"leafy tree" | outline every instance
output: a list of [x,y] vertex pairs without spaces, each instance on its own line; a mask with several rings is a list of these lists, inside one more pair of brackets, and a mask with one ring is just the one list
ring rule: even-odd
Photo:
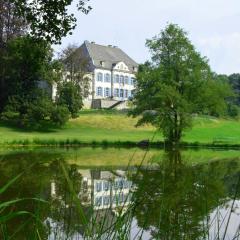
[[234,91],[236,95],[236,104],[240,106],[240,74],[238,73],[234,74],[231,74],[228,78],[231,85],[234,90]]
[[57,125],[62,126],[66,124],[69,119],[70,115],[70,113],[67,107],[65,106],[60,106],[56,105],[52,110],[52,112],[50,114],[50,120]]
[[56,103],[59,105],[66,106],[70,113],[73,118],[78,117],[79,112],[83,105],[81,92],[80,87],[78,84],[74,84],[73,82],[64,82],[60,84],[59,83],[57,96]]
[[5,65],[5,81],[7,88],[6,96],[16,95],[24,99],[27,97],[31,97],[32,91],[38,87],[39,82],[43,80],[50,81],[53,73],[52,58],[52,51],[50,47],[46,42],[42,41],[36,41],[29,37],[21,37],[12,40],[8,42],[7,47],[7,51],[3,58]]
[[[64,37],[73,30],[76,26],[76,18],[73,14],[68,12],[68,8],[73,2],[73,0],[47,0],[49,1],[41,0],[36,1],[20,0],[10,0],[15,4],[17,14],[25,19],[28,23],[31,31],[31,35],[35,37],[40,38],[52,43],[60,43],[62,37]],[[88,4],[89,0],[79,0],[77,4],[77,9],[87,15],[92,8]]]
[[73,82],[75,84],[80,86],[81,93],[84,98],[88,97],[90,92],[89,93],[90,87],[90,78],[89,78],[87,73],[89,72],[90,64],[90,60],[86,58],[82,50],[79,46],[72,44],[71,44],[65,48],[61,53],[59,58],[62,63],[64,67],[65,77],[64,75],[65,80]]
[[0,113],[2,109],[7,97],[6,95],[7,93],[7,85],[5,77],[6,71],[6,64],[4,60],[4,56],[6,55],[6,46],[7,42],[14,38],[21,36],[25,34],[27,29],[27,25],[23,17],[20,17],[16,15],[16,8],[14,4],[9,0],[0,0]]
[[[59,76],[54,69],[58,67],[58,62],[52,61],[52,50],[47,42],[42,40],[36,40],[28,36],[24,37],[21,37],[10,40],[7,44],[7,52],[3,59],[4,59],[6,66],[5,81],[7,88],[3,115],[2,113],[2,118],[17,122],[19,126],[28,127],[40,127],[42,122],[50,118],[55,123],[59,125],[64,124],[68,119],[69,113],[65,108],[65,112],[62,108],[55,107],[52,101],[47,82],[55,81]],[[57,115],[54,119],[52,116],[54,111]]]
[[[211,83],[212,75],[207,59],[199,54],[188,38],[186,33],[178,25],[170,24],[160,34],[151,40],[147,40],[146,44],[152,54],[152,60],[139,68],[138,80],[135,95],[133,102],[135,107],[130,113],[134,116],[142,116],[137,124],[151,123],[161,130],[166,140],[172,143],[178,143],[186,129],[190,128],[192,123],[192,114],[197,113],[202,111],[204,101],[207,101],[206,87]],[[222,94],[216,94],[211,92],[217,100],[222,99]],[[208,87],[207,91],[212,91]],[[218,89],[215,90],[218,93]]]
[[235,99],[234,94],[230,85],[228,82],[228,80],[227,76],[213,74],[213,77],[207,81],[205,85],[201,95],[199,99],[198,106],[198,112],[209,115],[218,117],[220,116],[229,115],[229,111],[234,99]]
[[21,36],[26,33],[27,28],[27,24],[24,18],[19,16],[16,13],[16,9],[17,11],[15,4],[10,0],[0,0],[0,49],[2,49],[9,40],[15,37],[17,37]]
[[158,165],[154,170],[144,169],[139,169],[138,173],[132,176],[132,180],[136,190],[133,195],[135,206],[133,214],[137,221],[139,227],[149,231],[153,239],[207,239],[209,234],[215,234],[211,230],[215,223],[222,223],[221,218],[216,216],[212,222],[207,222],[203,223],[215,209],[226,204],[236,191],[236,184],[239,174],[237,167],[238,163],[235,159],[225,162],[221,160],[213,163],[191,166],[183,163],[189,159],[181,159],[180,151],[172,151],[165,154],[162,160],[158,161]]

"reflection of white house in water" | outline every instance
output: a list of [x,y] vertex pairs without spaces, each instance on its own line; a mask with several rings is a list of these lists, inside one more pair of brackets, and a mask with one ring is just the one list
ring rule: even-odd
[[83,180],[82,189],[78,197],[82,200],[82,204],[87,205],[92,205],[95,210],[112,209],[110,210],[114,211],[118,208],[120,208],[128,206],[131,200],[131,192],[132,182],[127,180],[126,176],[124,171],[117,171],[115,173],[108,171],[99,171],[83,170],[79,170],[79,172],[83,176]]

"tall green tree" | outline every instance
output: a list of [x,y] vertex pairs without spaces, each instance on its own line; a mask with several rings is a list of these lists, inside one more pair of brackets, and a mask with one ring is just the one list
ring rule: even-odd
[[230,83],[233,88],[236,95],[236,104],[240,106],[240,74],[238,73],[234,73],[236,74],[231,74],[228,78]]
[[[185,130],[191,127],[192,123],[192,114],[201,112],[203,108],[207,108],[207,97],[206,90],[211,91],[211,89],[207,89],[212,78],[212,74],[206,58],[200,55],[188,38],[187,33],[177,25],[173,24],[169,24],[160,34],[152,39],[147,41],[146,45],[150,49],[152,56],[152,61],[142,65],[139,69],[137,85],[135,95],[133,102],[135,107],[131,113],[134,116],[142,116],[137,124],[151,123],[163,132],[165,139],[172,143],[178,143],[181,139]],[[222,94],[213,94],[216,101],[222,98]]]
[[78,46],[74,44],[70,44],[62,51],[59,57],[60,62],[63,64],[64,71],[65,73],[65,77],[64,75],[65,80],[69,81],[78,86],[80,86],[80,90],[81,96],[86,98],[89,96],[90,92],[90,80],[91,80],[88,75],[90,67],[90,59],[87,58],[83,52],[83,50]]
[[[17,15],[25,18],[29,25],[30,31],[32,36],[46,40],[52,43],[60,43],[61,39],[71,32],[76,26],[76,16],[68,11],[69,6],[71,6],[74,0],[47,0],[49,1],[41,0],[34,1],[22,0],[10,0],[15,6]],[[89,4],[88,5],[89,0],[78,0],[76,5],[77,9],[87,15],[92,8]]]

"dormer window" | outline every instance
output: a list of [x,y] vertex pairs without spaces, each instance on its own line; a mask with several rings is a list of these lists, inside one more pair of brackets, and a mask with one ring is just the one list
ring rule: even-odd
[[104,61],[100,61],[100,64],[103,68],[105,65]]
[[115,83],[119,83],[119,75],[115,75]]

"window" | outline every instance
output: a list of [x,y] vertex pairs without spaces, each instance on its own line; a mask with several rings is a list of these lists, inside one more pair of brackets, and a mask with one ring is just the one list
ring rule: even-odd
[[131,78],[131,85],[134,85],[135,87],[136,83],[136,79],[135,78]]
[[128,98],[128,90],[125,90],[125,98]]
[[115,75],[115,83],[119,83],[119,75]]
[[105,181],[103,185],[104,191],[108,191],[110,188],[110,183],[106,181],[106,183]]
[[97,96],[102,96],[103,94],[102,87],[97,87]]
[[106,88],[105,87],[104,92],[105,97],[109,97],[110,95],[110,88]]
[[102,204],[102,197],[96,197],[95,202],[95,206],[96,206],[100,207]]
[[136,91],[132,90],[131,93],[131,97],[134,97],[134,92]]
[[114,89],[114,97],[119,97],[119,89]]
[[115,181],[114,184],[114,189],[117,190],[118,190],[118,181]]
[[103,80],[103,74],[102,73],[98,73],[97,76],[97,81],[98,81],[102,82]]
[[116,205],[118,204],[118,199],[116,195],[114,195],[113,198],[113,204],[117,204]]
[[100,64],[103,68],[105,66],[104,61],[100,61]]
[[123,84],[124,84],[124,76],[121,75],[120,78],[120,83]]
[[123,183],[124,190],[125,189],[127,189],[131,187],[131,183],[129,181],[125,180]]
[[108,74],[105,74],[105,79],[104,77],[105,82],[110,82],[110,74],[106,73]]
[[110,205],[110,196],[104,196],[103,199],[103,203],[105,206]]
[[95,186],[97,192],[101,192],[102,190],[102,182],[97,182]]
[[125,84],[129,84],[129,77],[127,76],[125,76]]
[[124,96],[124,90],[122,89],[120,89],[120,97],[123,98]]
[[119,181],[119,189],[123,189],[124,184],[124,180],[123,179]]
[[131,80],[130,83],[131,81],[130,85],[134,85],[134,78],[131,78]]
[[124,195],[125,194],[121,193],[119,195],[119,203],[123,203],[124,201]]

